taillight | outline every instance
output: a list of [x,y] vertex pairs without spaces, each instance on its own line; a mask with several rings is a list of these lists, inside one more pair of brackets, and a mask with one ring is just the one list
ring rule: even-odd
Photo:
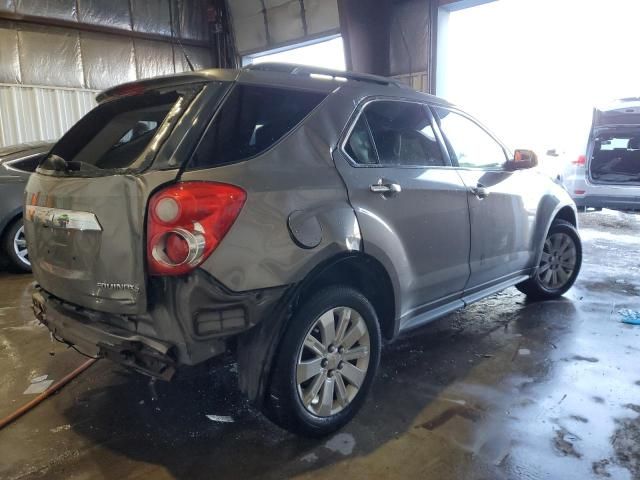
[[586,164],[586,156],[584,155],[580,155],[577,159],[572,162],[574,165],[583,166]]
[[147,258],[150,275],[180,275],[191,271],[207,259],[224,237],[235,221],[246,200],[246,193],[238,187],[226,184],[207,182],[182,182],[170,186],[155,193],[150,199],[147,226]]

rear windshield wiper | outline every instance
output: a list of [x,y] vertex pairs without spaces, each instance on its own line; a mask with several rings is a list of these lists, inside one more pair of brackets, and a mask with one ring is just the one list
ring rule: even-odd
[[57,171],[63,171],[63,172],[67,170],[67,161],[61,157],[57,155],[53,154],[49,154],[45,159],[42,164],[42,166],[48,165],[52,170]]

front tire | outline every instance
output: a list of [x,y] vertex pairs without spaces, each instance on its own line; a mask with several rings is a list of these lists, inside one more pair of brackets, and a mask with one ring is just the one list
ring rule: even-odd
[[297,309],[281,342],[266,399],[264,412],[274,423],[294,433],[314,437],[330,434],[350,421],[361,407],[370,388],[379,363],[381,340],[380,328],[375,310],[366,297],[350,287],[331,286],[312,296]]
[[2,248],[9,262],[11,269],[17,272],[27,273],[31,272],[31,265],[29,260],[25,236],[24,235],[24,224],[21,217],[12,222],[7,229],[2,239]]
[[535,300],[542,300],[558,298],[568,291],[573,285],[580,271],[582,260],[582,247],[580,238],[576,229],[572,224],[562,220],[555,220],[552,224],[546,237],[540,263],[533,277],[517,285],[518,290]]

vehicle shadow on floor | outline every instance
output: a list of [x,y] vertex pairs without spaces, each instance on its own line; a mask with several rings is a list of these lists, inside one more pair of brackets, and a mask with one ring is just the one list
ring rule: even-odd
[[[468,378],[472,369],[492,354],[492,349],[504,349],[507,341],[514,342],[500,333],[510,331],[533,334],[546,351],[537,353],[545,356],[554,349],[559,329],[568,328],[576,312],[571,301],[564,300],[540,304],[528,304],[520,294],[512,294],[492,297],[463,311],[452,314],[395,341],[384,348],[380,370],[369,399],[354,421],[342,429],[344,448],[329,447],[331,438],[316,440],[297,437],[276,427],[247,403],[238,390],[236,367],[231,355],[184,372],[170,383],[157,382],[153,393],[146,378],[105,363],[100,368],[116,369],[115,378],[106,385],[90,389],[64,412],[74,431],[90,440],[91,445],[100,445],[133,460],[158,465],[176,478],[281,478],[317,469],[340,462],[349,456],[368,454],[415,426],[415,419],[449,386]],[[136,466],[124,461],[125,465],[109,465],[104,477],[128,476]],[[209,419],[206,415],[231,416],[232,423]],[[531,375],[544,376],[539,364]],[[87,455],[101,455],[99,451]]]

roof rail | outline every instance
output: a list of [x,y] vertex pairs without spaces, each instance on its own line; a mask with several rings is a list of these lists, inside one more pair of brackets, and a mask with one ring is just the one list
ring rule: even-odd
[[338,80],[343,79],[373,83],[381,85],[394,86],[400,88],[409,88],[407,85],[394,79],[381,76],[329,69],[303,65],[273,62],[267,62],[263,63],[250,65],[244,68],[248,70],[265,71],[286,73],[296,75],[310,75],[327,76]]

